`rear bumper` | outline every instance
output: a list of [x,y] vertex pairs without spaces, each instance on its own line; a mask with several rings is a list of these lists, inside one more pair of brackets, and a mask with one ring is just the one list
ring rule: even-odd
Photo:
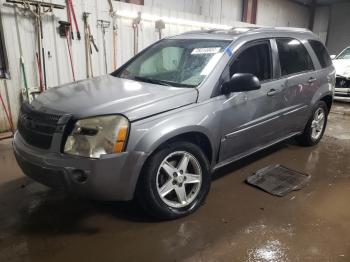
[[43,184],[56,189],[63,190],[90,198],[102,200],[132,200],[140,171],[148,155],[143,152],[126,152],[119,154],[108,155],[100,159],[94,159],[72,156],[60,153],[53,153],[35,148],[27,144],[17,132],[14,137],[13,146],[15,155],[18,163],[24,173],[29,177]]

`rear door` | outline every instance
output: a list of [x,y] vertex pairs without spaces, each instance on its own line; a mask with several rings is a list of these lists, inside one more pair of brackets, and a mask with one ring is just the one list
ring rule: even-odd
[[260,40],[255,42],[251,42],[241,47],[235,54],[231,62],[224,72],[224,77],[227,80],[236,73],[250,73],[258,77],[261,83],[261,89],[252,91],[235,93],[225,96],[223,102],[222,125],[221,127],[222,133],[219,161],[231,160],[251,152],[267,144],[281,136],[281,130],[278,119],[278,113],[284,106],[283,99],[281,99],[280,84],[274,80],[275,73],[273,61],[277,54],[271,49],[271,40]]
[[[340,92],[341,95],[350,96],[350,81],[346,80],[338,75],[336,78],[336,83],[335,81],[335,77],[333,63],[327,50],[324,45],[320,41],[312,39],[308,41],[310,46],[315,54],[320,65],[320,66],[317,70],[317,77],[321,84],[322,85],[327,87],[324,89],[332,90],[335,82],[335,95]],[[350,48],[349,50],[349,59],[350,57]]]
[[286,134],[300,131],[305,125],[305,121],[308,117],[309,108],[311,100],[314,94],[319,87],[316,77],[317,77],[312,60],[307,50],[302,42],[293,38],[277,38],[276,41],[279,57],[280,71],[281,79],[284,86],[282,94],[286,104],[281,120],[281,124],[284,128]]

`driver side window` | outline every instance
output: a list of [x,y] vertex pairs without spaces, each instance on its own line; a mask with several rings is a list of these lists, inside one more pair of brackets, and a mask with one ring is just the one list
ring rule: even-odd
[[230,66],[230,78],[236,73],[249,73],[255,75],[261,81],[272,79],[272,66],[271,51],[269,42],[262,42],[264,43],[259,43],[249,47],[242,51]]

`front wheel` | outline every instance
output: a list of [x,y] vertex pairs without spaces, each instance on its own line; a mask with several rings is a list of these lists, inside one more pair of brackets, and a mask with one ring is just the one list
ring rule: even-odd
[[208,160],[199,147],[191,143],[185,142],[175,142],[163,147],[150,157],[141,175],[136,194],[139,202],[150,215],[163,219],[173,219],[190,214],[200,206],[204,201],[209,191],[211,181],[210,177]]
[[304,130],[303,134],[302,134],[298,137],[297,138],[299,143],[304,146],[313,146],[319,143],[319,142],[322,138],[326,128],[327,122],[328,113],[328,109],[327,104],[323,101],[319,101],[316,106]]

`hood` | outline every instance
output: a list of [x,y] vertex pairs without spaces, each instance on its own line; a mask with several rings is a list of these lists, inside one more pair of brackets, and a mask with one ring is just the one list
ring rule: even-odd
[[197,102],[196,101],[198,94],[196,88],[181,88],[158,85],[119,78],[109,75],[99,77],[68,84],[59,87],[51,88],[39,96],[32,102],[32,106],[38,110],[46,108],[73,115],[79,118],[99,115],[120,113],[128,117],[130,121],[135,120]]
[[350,77],[350,59],[334,59],[333,62],[333,64],[336,70],[336,74],[342,76],[346,77]]

